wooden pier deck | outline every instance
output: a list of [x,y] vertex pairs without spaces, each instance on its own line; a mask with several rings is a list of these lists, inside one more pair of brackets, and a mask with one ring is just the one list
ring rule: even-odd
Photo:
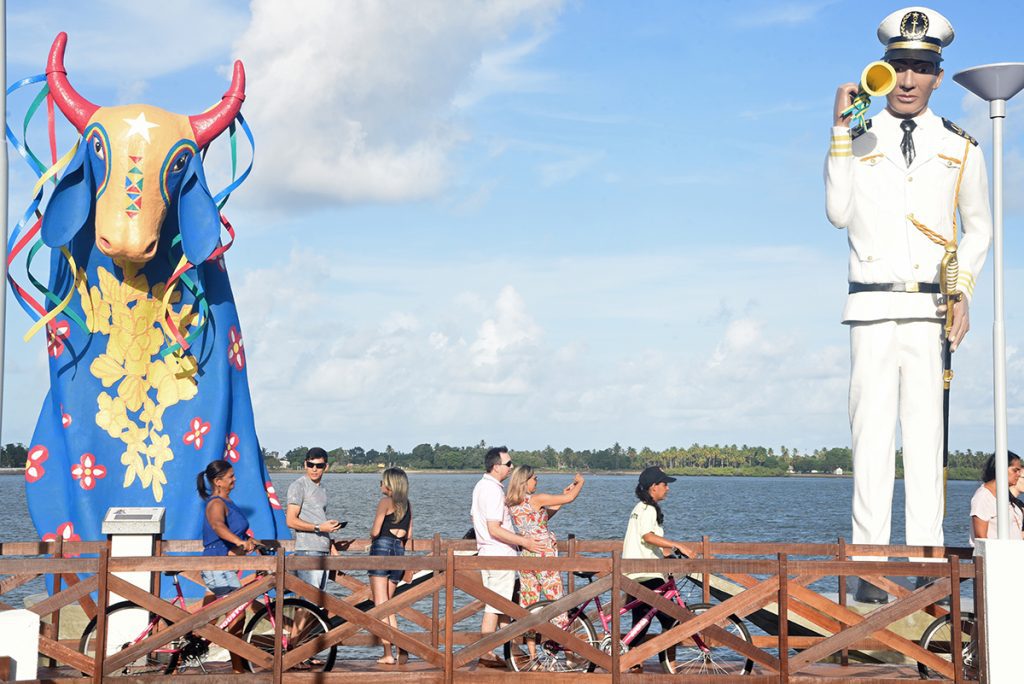
[[[480,558],[472,555],[473,542],[435,538],[413,540],[409,554],[398,559],[365,556],[368,540],[354,540],[344,555],[320,559],[287,555],[214,558],[184,555],[199,553],[199,542],[166,540],[158,543],[158,557],[116,559],[104,542],[33,542],[0,544],[0,610],[12,610],[11,593],[42,577],[51,594],[30,607],[45,620],[39,635],[41,681],[99,681],[122,674],[125,666],[191,632],[256,664],[256,674],[233,675],[225,658],[178,671],[208,681],[325,682],[329,681],[420,682],[494,681],[593,682],[727,681],[766,682],[905,681],[919,679],[918,662],[927,665],[935,678],[958,682],[977,681],[975,671],[963,666],[960,648],[938,653],[922,649],[908,627],[948,614],[955,625],[961,622],[960,587],[983,576],[983,560],[970,558],[970,549],[834,544],[757,544],[713,543],[706,537],[689,545],[689,558],[658,561],[623,560],[620,540],[565,540],[558,558]],[[221,615],[264,594],[301,597],[324,609],[331,626],[304,645],[283,650],[281,608],[264,650],[216,627]],[[617,643],[630,624],[617,618],[625,594],[637,596],[678,619],[676,626],[625,652],[579,640],[549,621],[558,614],[597,595],[611,611],[610,643]],[[536,633],[595,664],[594,672],[515,672],[478,666],[476,659],[527,633]],[[566,596],[551,607],[532,613],[484,589],[480,569],[557,570],[566,576]],[[117,595],[162,618],[164,626],[133,646],[100,648],[88,655],[80,651],[74,614],[96,620],[96,637],[104,644],[112,595]],[[200,569],[259,570],[241,589],[209,609],[182,610],[155,591],[162,572],[175,571],[198,585]],[[732,651],[736,660],[754,663],[750,676],[664,674],[657,655],[666,648],[692,639],[694,634]],[[709,609],[694,613],[631,581],[626,574],[653,570],[700,579],[693,602],[708,599]],[[373,606],[364,571],[372,568],[401,569],[417,578],[385,604]],[[879,607],[854,606],[847,598],[847,579],[865,576],[891,593],[892,601]],[[493,635],[477,632],[484,602],[503,608],[515,621]],[[324,567],[337,573],[328,591],[322,593],[291,575],[292,570]],[[411,660],[405,665],[377,665],[380,637],[407,649]],[[308,658],[332,646],[339,648],[336,664],[328,673],[303,670]],[[732,615],[752,624],[750,641],[738,639],[719,628]],[[139,589],[117,575],[126,572],[150,572],[151,590]],[[891,579],[925,577],[935,580],[915,590]],[[914,559],[870,562],[848,560],[853,555]],[[573,570],[596,573],[588,583],[575,578]],[[398,629],[387,623],[388,615],[398,615]],[[980,608],[980,582],[976,582],[975,601]],[[976,616],[984,639],[984,614]],[[938,603],[949,597],[948,609]]]

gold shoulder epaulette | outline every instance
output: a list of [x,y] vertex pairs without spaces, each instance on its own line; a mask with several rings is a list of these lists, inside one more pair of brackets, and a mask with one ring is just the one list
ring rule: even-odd
[[955,123],[943,117],[942,120],[945,128],[959,136],[964,138],[969,141],[974,145],[978,145],[978,141],[965,131]]

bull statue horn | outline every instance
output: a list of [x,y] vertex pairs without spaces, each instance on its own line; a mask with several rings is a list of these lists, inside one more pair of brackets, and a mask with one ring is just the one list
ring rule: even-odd
[[233,75],[231,84],[219,103],[207,111],[199,115],[189,116],[189,121],[193,130],[198,148],[202,149],[225,130],[238,113],[245,98],[245,74],[242,62],[236,60],[234,64]]
[[68,79],[64,64],[64,56],[67,40],[66,32],[60,32],[56,37],[52,45],[48,59],[46,73],[47,83],[55,102],[65,116],[76,128],[80,133],[84,131],[90,119],[99,107],[82,97],[71,85]]

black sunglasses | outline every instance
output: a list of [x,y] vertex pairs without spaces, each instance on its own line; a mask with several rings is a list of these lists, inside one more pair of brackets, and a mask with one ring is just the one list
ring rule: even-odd
[[327,465],[325,462],[314,462],[306,461],[304,465],[308,468],[321,469],[325,469]]
[[513,462],[511,460],[509,461],[504,463],[500,463],[500,465],[506,466],[510,468],[514,466]]

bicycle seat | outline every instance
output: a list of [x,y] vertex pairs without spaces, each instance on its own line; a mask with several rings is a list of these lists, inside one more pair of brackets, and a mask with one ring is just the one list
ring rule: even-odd
[[596,571],[574,571],[574,575],[581,578],[589,580],[593,578],[597,574]]
[[181,570],[165,570],[164,572],[163,570],[163,575],[170,577],[178,575],[182,572],[184,571]]

